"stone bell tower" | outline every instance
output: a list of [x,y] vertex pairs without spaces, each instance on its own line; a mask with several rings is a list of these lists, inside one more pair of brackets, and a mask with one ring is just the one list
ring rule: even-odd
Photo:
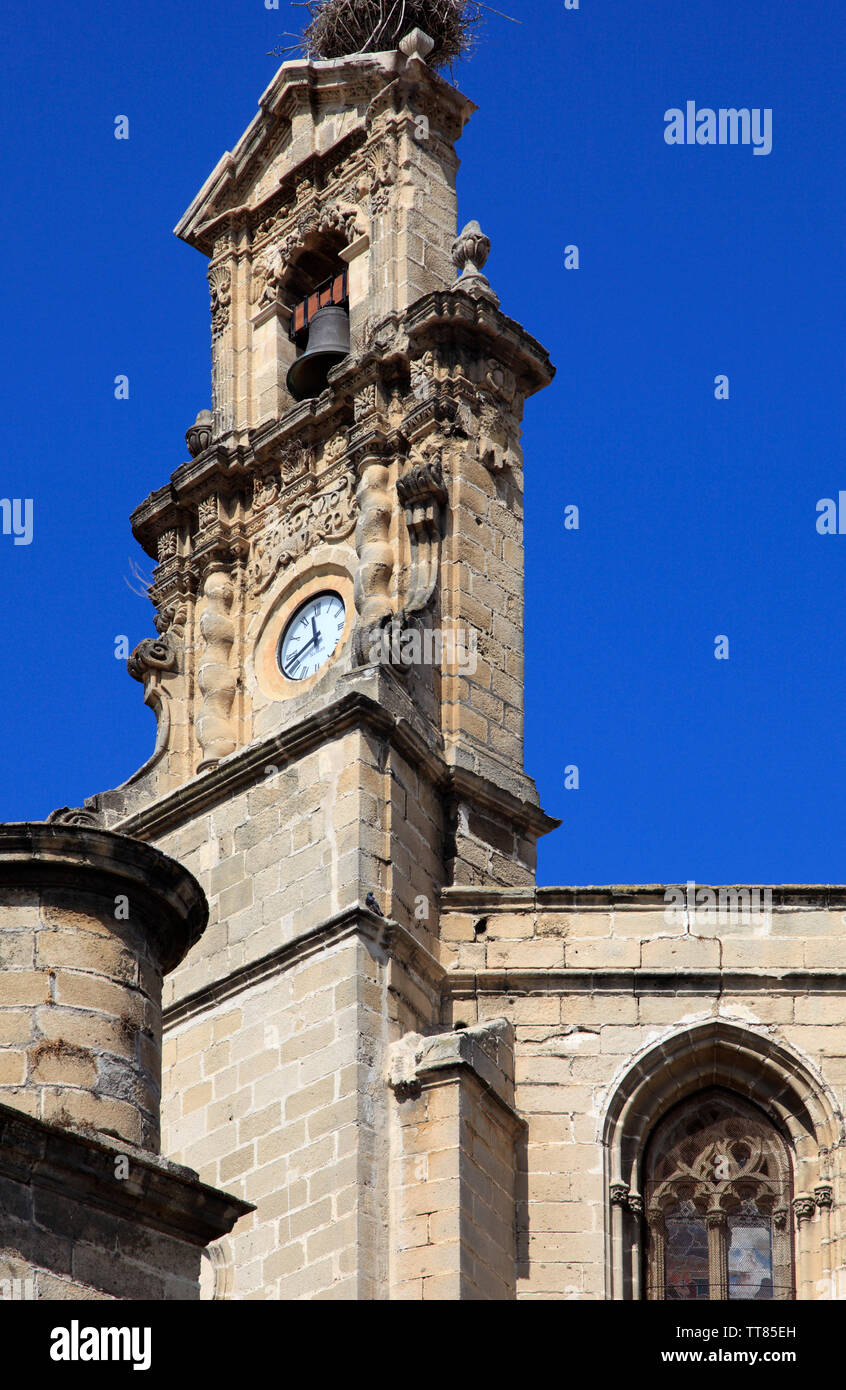
[[[391,1281],[390,1144],[386,1047],[404,1033],[436,1031],[442,1021],[438,904],[445,886],[531,888],[537,837],[553,828],[523,767],[523,574],[521,418],[525,400],[553,378],[547,354],[501,307],[483,271],[490,245],[475,221],[457,235],[455,144],[474,107],[427,64],[432,42],[417,29],[395,51],[283,65],[260,100],[259,113],[232,152],[224,155],[177,227],[177,234],[209,259],[214,409],[202,411],[186,436],[191,457],[134,512],[133,532],[157,564],[152,588],[157,636],[140,643],[128,665],[159,721],[151,760],[121,788],[92,799],[81,814],[159,846],[193,870],[211,900],[210,928],[170,981],[166,1019],[165,1152],[256,1205],[220,1247],[218,1297],[386,1297]],[[323,351],[330,308],[334,350]]]

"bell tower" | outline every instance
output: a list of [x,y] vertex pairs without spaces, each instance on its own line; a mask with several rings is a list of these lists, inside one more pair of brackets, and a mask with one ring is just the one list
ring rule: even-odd
[[208,260],[212,343],[212,410],[202,410],[186,435],[190,458],[132,514],[133,532],[157,565],[152,590],[157,635],[139,644],[128,664],[159,724],[153,757],[122,787],[94,798],[77,815],[156,844],[195,873],[211,901],[210,927],[168,984],[163,1115],[165,1153],[256,1206],[219,1248],[216,1296],[380,1298],[390,1290],[390,1128],[385,1073],[387,1047],[403,1034],[432,1032],[441,1025],[445,959],[438,933],[439,896],[444,886],[532,887],[537,837],[553,828],[523,767],[523,572],[521,420],[525,400],[550,382],[554,372],[542,347],[502,311],[484,272],[490,244],[476,221],[457,234],[455,143],[475,107],[429,65],[433,42],[417,29],[394,51],[283,65],[260,100],[258,115],[233,150],[223,156],[175,230]]

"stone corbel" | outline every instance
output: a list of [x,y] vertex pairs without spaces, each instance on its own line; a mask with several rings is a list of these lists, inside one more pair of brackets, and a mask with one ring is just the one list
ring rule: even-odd
[[415,465],[397,480],[396,490],[404,512],[411,548],[411,563],[409,589],[402,611],[409,615],[425,611],[431,602],[438,579],[442,530],[442,509],[448,497],[442,474],[440,454],[435,454],[429,461]]
[[811,1220],[814,1215],[816,1208],[815,1198],[808,1194],[801,1194],[793,1199],[793,1207],[797,1228],[801,1229],[803,1223]]

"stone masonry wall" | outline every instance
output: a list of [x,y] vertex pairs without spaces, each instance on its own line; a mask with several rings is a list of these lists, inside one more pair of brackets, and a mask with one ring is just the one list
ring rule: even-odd
[[409,1034],[391,1049],[390,1082],[394,1095],[391,1116],[391,1298],[403,1300],[507,1300],[515,1297],[516,1251],[516,1141],[524,1126],[513,1110],[513,1034],[507,1023],[424,1038]]
[[[761,1055],[758,1071],[782,1047],[808,1079],[799,1109],[806,1104],[809,1085],[830,1105],[833,1133],[841,1131],[846,1100],[846,894],[841,890],[775,889],[772,917],[730,922],[701,911],[675,928],[665,921],[662,890],[547,889],[520,895],[447,890],[442,930],[451,999],[445,1021],[469,1024],[505,1016],[515,1027],[515,1104],[528,1123],[524,1164],[518,1269],[518,1296],[531,1299],[607,1298],[608,1156],[603,1147],[603,1122],[616,1088],[637,1058],[659,1048],[650,1065],[661,1075],[660,1049],[710,1020],[722,1020],[738,1039],[748,1038]],[[800,1297],[842,1297],[846,1283],[846,1247],[841,1214],[846,1192],[839,1139],[827,1155],[801,1137],[795,1147],[796,1187],[812,1194],[795,1237]],[[820,1173],[833,1184],[833,1209],[812,1201]]]
[[284,968],[174,1024],[165,1041],[164,1140],[168,1156],[197,1170],[204,1183],[219,1184],[257,1206],[222,1244],[234,1298],[371,1298],[384,1280],[386,1214],[385,1140],[382,1053],[386,1015],[386,978],[377,944],[368,947],[352,933],[314,953],[294,956]]

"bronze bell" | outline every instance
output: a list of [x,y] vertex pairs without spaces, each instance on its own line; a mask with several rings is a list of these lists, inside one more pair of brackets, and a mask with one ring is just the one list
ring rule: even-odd
[[330,305],[317,310],[309,326],[308,346],[305,351],[291,366],[287,375],[287,389],[295,400],[305,400],[319,395],[326,388],[328,373],[332,367],[350,354],[350,328],[348,312],[340,306]]

